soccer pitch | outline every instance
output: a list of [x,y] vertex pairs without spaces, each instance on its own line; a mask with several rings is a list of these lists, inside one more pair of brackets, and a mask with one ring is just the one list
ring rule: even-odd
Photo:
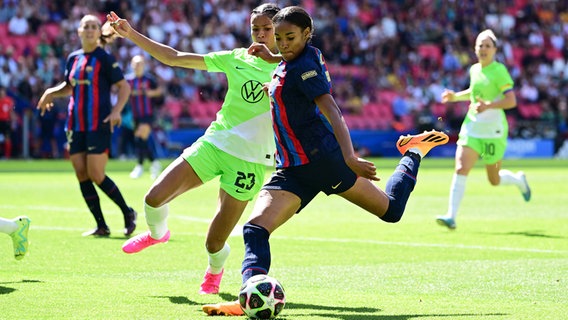
[[[436,225],[435,216],[445,213],[453,167],[453,159],[426,158],[422,164],[417,183],[401,222],[389,225],[337,196],[320,195],[305,209],[271,236],[272,266],[270,275],[280,280],[286,290],[287,303],[279,319],[405,320],[410,319],[566,319],[568,312],[568,203],[567,198],[568,160],[505,160],[503,168],[525,171],[533,193],[532,201],[526,204],[515,186],[491,187],[487,181],[484,168],[479,164],[470,173],[455,232]],[[112,234],[110,238],[83,238],[80,233],[96,226],[81,196],[70,162],[64,161],[1,161],[0,166],[0,216],[7,218],[26,215],[32,219],[30,254],[21,261],[14,260],[10,237],[0,235],[0,319],[205,319],[201,304],[236,300],[240,282],[240,265],[243,255],[243,245],[239,227],[228,241],[232,248],[219,295],[203,296],[197,293],[207,262],[204,246],[205,233],[217,203],[218,183],[213,181],[174,200],[170,206],[169,225],[172,235],[169,243],[152,247],[132,256],[121,252],[123,219],[119,209],[100,191],[99,196]],[[127,202],[139,212],[139,226],[135,234],[146,230],[142,206],[143,196],[151,184],[148,172],[136,181],[127,176],[135,163],[110,161],[107,172],[120,188]],[[375,159],[381,181],[376,184],[383,188],[398,159]],[[252,208],[250,203],[238,226],[245,222]]]

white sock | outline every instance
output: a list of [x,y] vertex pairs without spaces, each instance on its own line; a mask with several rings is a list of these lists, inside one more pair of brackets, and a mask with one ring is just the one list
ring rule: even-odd
[[13,233],[18,230],[18,225],[13,221],[8,219],[2,218],[0,218],[0,231],[1,233],[5,233],[9,235]]
[[447,215],[448,216],[456,220],[457,213],[465,192],[465,189],[467,176],[454,173],[451,185],[449,199],[449,203]]
[[230,246],[226,243],[225,243],[223,248],[217,252],[213,253],[208,252],[209,260],[208,272],[212,274],[220,274],[223,269],[225,262],[227,259],[229,255],[230,251]]
[[520,174],[511,172],[511,171],[504,169],[503,169],[499,171],[500,181],[499,185],[510,185],[512,184],[517,186],[521,191],[525,192],[525,184],[524,184]]
[[144,204],[144,208],[146,221],[150,231],[150,236],[155,239],[160,239],[167,233],[168,229],[167,222],[167,218],[169,210],[167,204],[162,206],[158,208],[154,208],[145,203]]

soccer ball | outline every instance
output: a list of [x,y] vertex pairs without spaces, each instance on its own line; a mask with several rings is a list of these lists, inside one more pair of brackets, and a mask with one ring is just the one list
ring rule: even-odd
[[240,306],[248,317],[256,319],[271,319],[280,314],[285,304],[285,294],[284,289],[278,280],[266,275],[255,275],[247,280],[242,286],[240,290],[239,297]]

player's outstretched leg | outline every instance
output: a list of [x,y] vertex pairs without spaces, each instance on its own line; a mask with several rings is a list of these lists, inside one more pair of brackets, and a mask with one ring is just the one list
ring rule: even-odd
[[16,260],[20,260],[24,258],[28,251],[29,240],[28,239],[28,234],[31,220],[25,216],[21,216],[14,219],[13,221],[17,224],[18,228],[16,231],[10,234],[13,242],[14,254]]
[[433,130],[431,131],[426,131],[420,134],[412,135],[400,136],[396,144],[398,151],[403,155],[408,151],[414,152],[418,154],[423,158],[433,147],[440,145],[446,144],[449,140],[448,136],[445,133]]

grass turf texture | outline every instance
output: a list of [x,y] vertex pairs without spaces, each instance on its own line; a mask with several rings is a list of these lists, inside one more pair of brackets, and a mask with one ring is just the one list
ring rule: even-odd
[[[451,159],[424,159],[419,176],[419,182],[411,197],[402,221],[397,224],[385,223],[339,197],[319,195],[305,210],[274,233],[271,239],[273,258],[271,275],[280,280],[286,289],[287,305],[279,319],[388,319],[563,319],[568,313],[568,214],[566,195],[568,176],[568,162],[556,160],[506,160],[504,168],[525,171],[533,191],[531,203],[525,203],[515,186],[491,187],[480,163],[470,174],[455,231],[450,231],[435,224],[435,216],[445,213],[453,163]],[[203,296],[196,294],[207,263],[204,246],[205,233],[216,206],[218,184],[214,181],[171,202],[169,222],[172,238],[168,244],[155,246],[133,256],[121,252],[123,219],[119,209],[100,191],[103,209],[112,233],[110,238],[83,238],[80,233],[94,227],[94,221],[82,199],[70,163],[63,161],[2,161],[0,165],[0,216],[8,218],[26,214],[32,219],[30,254],[20,262],[13,259],[11,239],[5,235],[0,243],[0,319],[203,319],[201,304],[235,300],[240,284],[240,265],[243,254],[242,238],[238,232],[228,240],[232,250],[218,296]],[[141,200],[151,183],[148,173],[136,181],[127,176],[135,163],[110,161],[107,173],[118,185],[127,201],[140,213],[138,233],[146,230]],[[382,189],[395,166],[397,159],[373,159],[377,165]],[[250,203],[240,222],[244,223],[252,208]]]

